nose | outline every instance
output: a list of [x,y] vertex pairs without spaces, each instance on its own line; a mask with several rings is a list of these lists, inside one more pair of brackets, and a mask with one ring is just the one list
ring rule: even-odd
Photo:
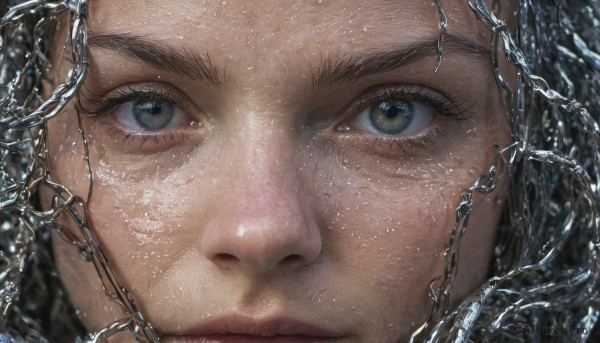
[[271,141],[267,138],[247,144],[238,144],[239,148],[230,155],[224,169],[217,178],[218,194],[212,202],[211,216],[206,223],[201,242],[201,249],[204,255],[221,269],[241,271],[252,274],[262,274],[278,270],[293,270],[309,264],[317,259],[322,249],[321,233],[313,211],[312,204],[303,183],[303,178],[295,165],[293,154],[279,138]]

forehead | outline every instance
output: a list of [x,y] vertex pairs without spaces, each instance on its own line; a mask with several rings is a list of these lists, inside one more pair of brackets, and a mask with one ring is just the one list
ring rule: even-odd
[[[92,32],[107,33],[130,32],[168,41],[172,44],[178,42],[182,46],[201,44],[198,48],[215,49],[227,49],[232,41],[237,48],[248,47],[270,49],[292,48],[301,49],[312,47],[321,50],[341,49],[350,50],[367,46],[380,50],[388,44],[404,43],[409,44],[426,38],[430,39],[436,37],[439,31],[439,16],[433,0],[372,0],[368,1],[350,0],[337,1],[319,0],[304,1],[294,0],[257,0],[253,1],[241,0],[199,1],[177,0],[168,1],[156,0],[116,2],[98,1],[91,2],[90,25]],[[449,20],[449,31],[453,33],[486,44],[482,28],[477,24],[465,0],[446,0],[442,3]]]

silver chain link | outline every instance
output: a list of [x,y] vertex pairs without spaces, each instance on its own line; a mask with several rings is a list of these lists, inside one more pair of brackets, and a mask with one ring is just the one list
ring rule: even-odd
[[[598,1],[584,1],[578,6],[557,0],[540,3],[530,0],[516,1],[516,32],[498,16],[503,6],[502,1],[466,0],[474,15],[491,32],[492,68],[511,129],[511,143],[497,152],[488,170],[476,178],[461,196],[443,256],[445,263],[439,277],[430,283],[430,310],[427,319],[412,335],[411,341],[444,342],[495,342],[516,340],[506,328],[513,323],[543,323],[547,326],[574,323],[588,329],[588,333],[577,337],[583,342],[597,321],[600,309],[599,299],[600,195],[599,191],[600,92],[600,5]],[[40,308],[48,300],[43,296],[55,289],[60,299],[60,281],[46,285],[47,277],[36,264],[51,263],[48,253],[49,232],[53,231],[78,249],[80,257],[94,265],[109,300],[119,305],[127,317],[108,325],[103,329],[79,338],[77,342],[98,342],[121,331],[130,331],[139,342],[159,342],[158,334],[136,306],[133,298],[119,282],[88,224],[86,201],[53,180],[47,170],[46,123],[60,113],[82,86],[88,68],[87,35],[88,0],[49,1],[33,0],[12,4],[0,21],[0,212],[0,331],[13,333],[31,341],[43,341],[40,319],[27,313],[24,308]],[[469,231],[469,220],[480,199],[491,196],[500,180],[506,180],[511,190],[499,236],[490,277],[481,287],[451,312],[449,299],[459,266],[458,256],[462,240]],[[45,55],[49,41],[48,32],[59,14],[65,12],[72,16],[69,43],[73,64],[63,83],[56,86],[47,100],[42,99],[39,87],[42,81],[49,81],[50,65]],[[440,19],[437,70],[442,62],[443,37],[449,26],[442,0],[434,0]],[[41,186],[54,193],[49,211],[41,211],[32,202]],[[498,66],[505,59],[518,71],[516,85],[510,86]],[[80,230],[75,234],[64,228],[55,219],[64,212]],[[92,169],[87,159],[90,179],[89,199],[93,187]],[[80,124],[80,130],[87,158],[87,141]],[[543,338],[560,342],[561,337]],[[536,337],[518,337],[534,341]]]

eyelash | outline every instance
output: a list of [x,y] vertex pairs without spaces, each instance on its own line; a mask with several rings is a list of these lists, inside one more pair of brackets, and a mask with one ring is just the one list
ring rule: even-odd
[[[469,119],[472,106],[469,98],[459,100],[442,94],[424,86],[408,85],[386,85],[365,91],[348,111],[351,115],[346,115],[333,126],[336,131],[348,122],[353,120],[365,109],[376,104],[388,101],[400,100],[420,102],[434,111],[434,121],[439,121],[439,117],[453,121],[461,121]],[[439,127],[434,127],[425,134],[415,137],[397,137],[392,135],[363,133],[350,132],[343,135],[342,139],[360,148],[367,146],[370,152],[374,149],[382,155],[396,158],[415,148],[426,148],[431,145],[436,149],[435,139],[446,131]]]
[[448,118],[465,119],[464,114],[470,110],[471,106],[465,106],[469,99],[457,102],[442,94],[422,86],[405,85],[403,86],[380,86],[374,91],[367,91],[366,95],[360,96],[356,105],[351,106],[351,112],[354,113],[372,105],[383,102],[393,100],[407,100],[420,102],[432,108],[438,114]]
[[[118,89],[114,91],[115,95],[101,101],[95,100],[93,99],[85,93],[81,93],[78,103],[81,109],[91,118],[101,116],[115,107],[130,101],[138,100],[155,101],[164,101],[176,104],[182,102],[171,91],[161,87],[153,88],[149,88],[145,90],[140,90],[135,88],[131,85],[128,85],[126,89]],[[86,102],[93,103],[100,103],[94,110],[91,110],[82,105],[81,99],[83,98]]]
[[[364,109],[379,103],[395,100],[401,100],[418,102],[430,108],[436,113],[433,120],[437,121],[439,116],[452,120],[464,120],[468,117],[464,115],[473,107],[469,103],[469,99],[458,101],[426,87],[411,85],[384,85],[367,91],[356,100],[353,105],[343,111],[343,118],[334,125],[335,132],[343,124],[356,118]],[[78,106],[90,118],[99,117],[107,113],[113,108],[131,101],[161,101],[168,102],[180,107],[187,114],[190,109],[181,95],[168,88],[149,86],[145,89],[129,85],[124,89],[114,90],[114,95],[101,100],[95,95],[81,92],[78,97]],[[342,140],[353,141],[359,147],[371,146],[371,150],[396,157],[414,148],[424,148],[431,144],[435,149],[435,138],[444,132],[440,127],[434,127],[425,134],[417,137],[396,137],[392,135],[364,133],[359,134],[355,132],[343,134]],[[172,141],[176,140],[175,133],[171,130],[165,132],[151,133],[129,132],[113,125],[108,131],[109,135],[120,135],[125,148],[137,141],[140,143],[140,149],[146,142],[151,141],[158,145],[161,140]],[[90,109],[82,104],[82,99],[89,104],[97,104],[94,109]]]
[[[131,101],[164,101],[175,105],[181,107],[185,114],[192,110],[183,97],[172,90],[163,86],[154,86],[142,85],[147,89],[141,89],[132,85],[127,85],[125,89],[118,89],[114,91],[114,95],[98,101],[100,97],[89,92],[80,92],[77,102],[81,111],[91,118],[95,118],[103,116],[116,107]],[[176,138],[177,133],[172,130],[164,132],[150,133],[130,132],[115,126],[111,126],[107,131],[107,135],[120,138],[125,148],[129,148],[133,143],[139,143],[139,150],[141,150],[146,142],[150,141],[157,145],[162,141],[171,141],[176,142]],[[95,104],[93,110],[83,104],[84,102],[87,104]]]

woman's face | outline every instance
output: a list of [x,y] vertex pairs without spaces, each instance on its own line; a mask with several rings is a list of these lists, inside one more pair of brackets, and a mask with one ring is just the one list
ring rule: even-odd
[[[259,336],[279,335],[277,342],[322,341],[349,342],[394,342],[405,338],[425,320],[428,307],[428,285],[443,272],[443,252],[462,192],[486,169],[494,155],[493,144],[506,145],[507,131],[490,66],[488,33],[474,21],[465,1],[444,1],[449,27],[440,69],[434,73],[439,21],[436,7],[429,1],[183,1],[93,1],[90,10],[90,70],[79,97],[94,181],[89,213],[91,226],[123,286],[130,291],[145,317],[156,327],[164,342],[238,342],[262,342]],[[61,277],[88,330],[96,330],[125,315],[107,301],[92,265],[79,259],[74,248],[54,238],[56,257]],[[461,252],[458,278],[452,294],[455,304],[486,278],[501,205],[492,196],[478,199]],[[85,199],[89,182],[74,104],[49,123],[48,145],[54,179]],[[57,34],[54,56],[56,78],[61,81],[70,65],[63,48],[66,19]],[[119,335],[123,342],[132,340],[130,335]]]

